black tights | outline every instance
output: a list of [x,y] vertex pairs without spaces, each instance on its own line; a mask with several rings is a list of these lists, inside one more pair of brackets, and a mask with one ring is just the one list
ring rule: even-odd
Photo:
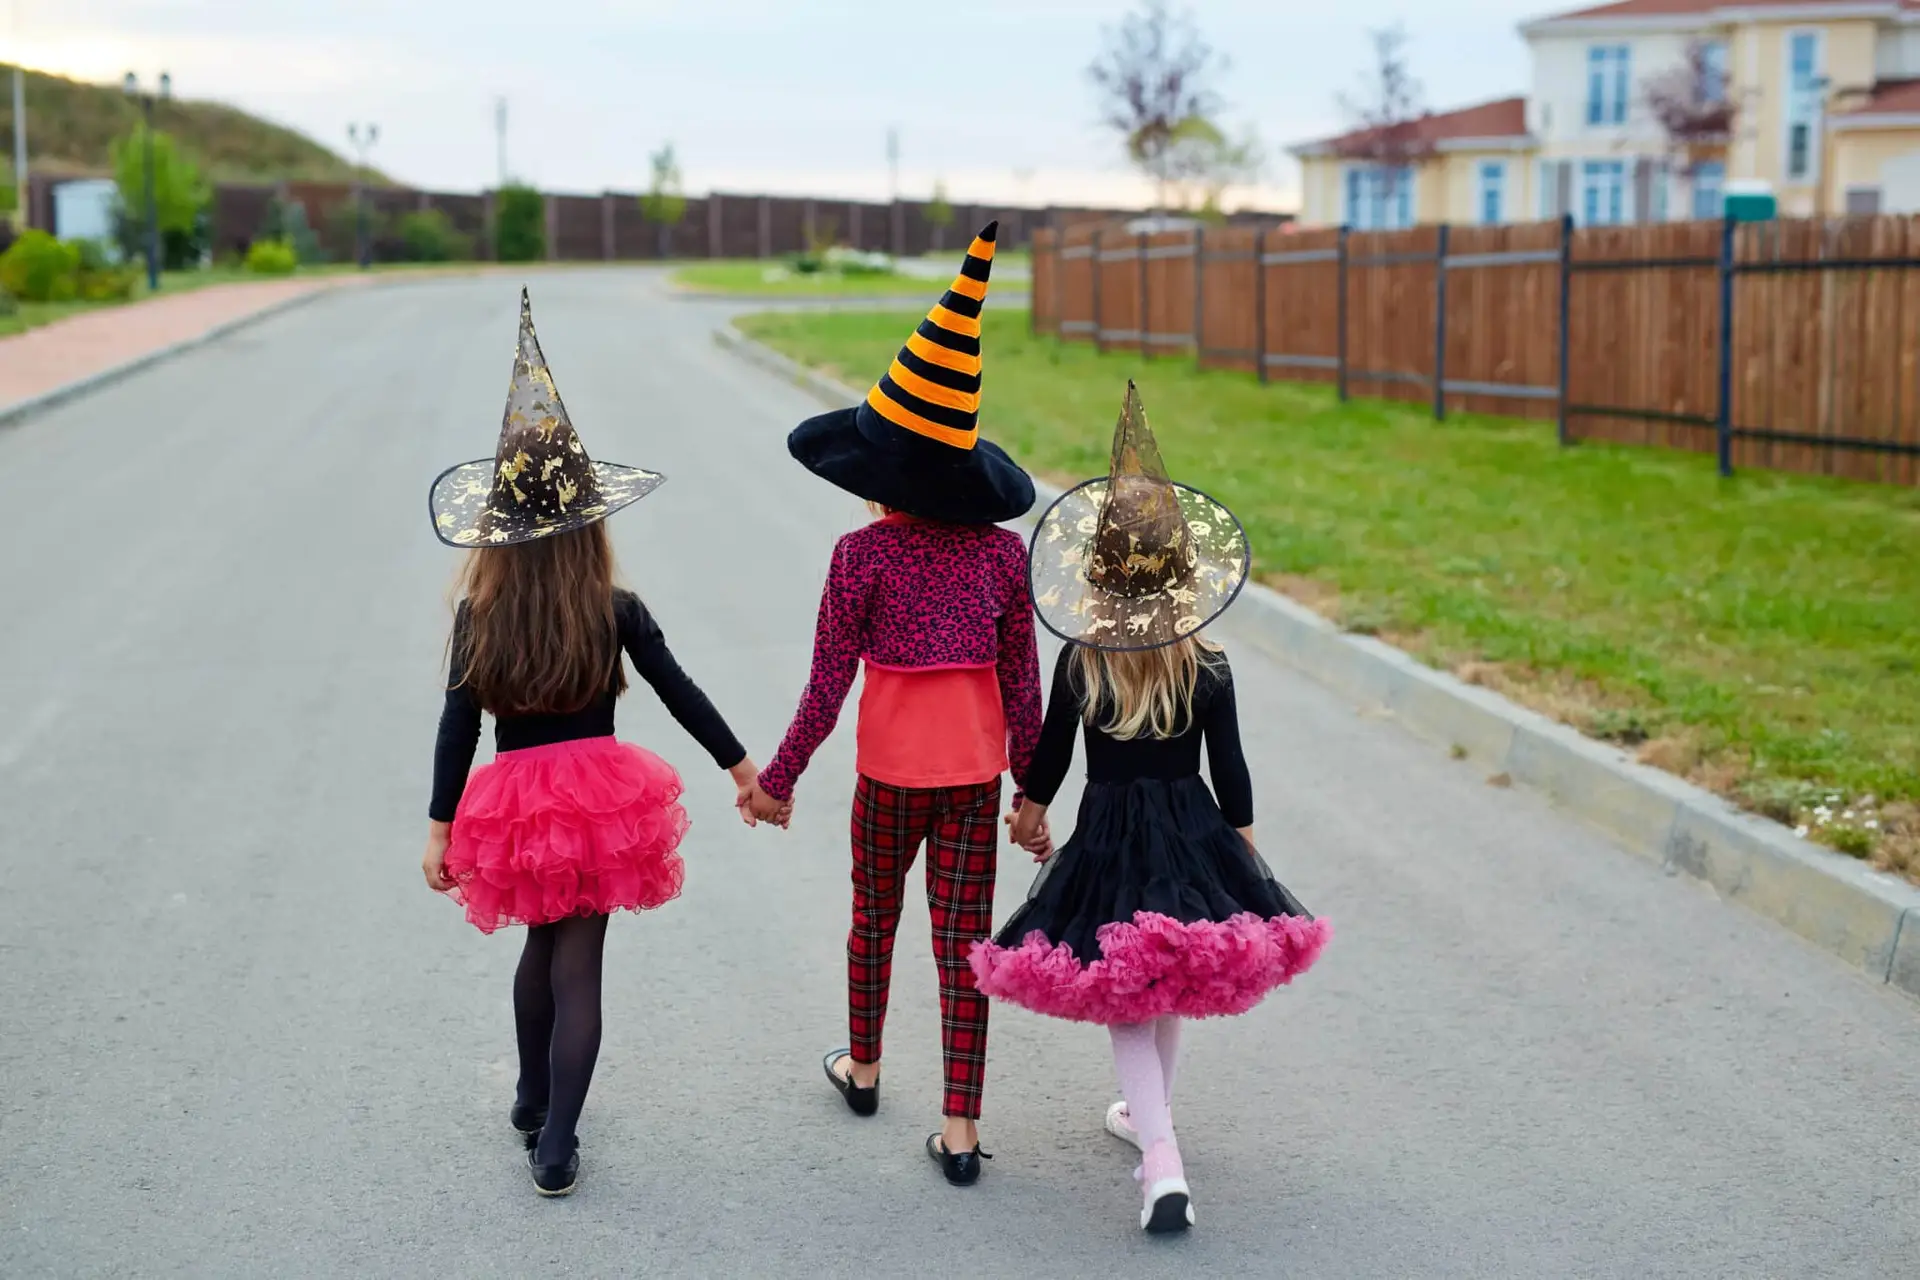
[[548,1117],[536,1149],[536,1157],[542,1164],[562,1164],[574,1148],[576,1129],[596,1062],[602,1031],[601,993],[603,952],[608,916],[572,917],[529,929],[514,983],[514,1004],[520,1066],[517,1101],[522,1107],[547,1108]]

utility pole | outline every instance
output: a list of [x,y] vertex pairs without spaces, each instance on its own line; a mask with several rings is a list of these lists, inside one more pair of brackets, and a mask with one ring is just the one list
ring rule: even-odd
[[498,187],[504,188],[508,182],[507,152],[506,145],[508,118],[508,100],[503,96],[496,100],[495,124],[497,139]]
[[12,91],[14,138],[14,162],[16,185],[16,218],[18,227],[24,229],[31,225],[31,211],[24,90],[24,70],[20,62],[18,33],[19,29],[19,0],[11,0],[10,13],[16,60],[12,74]]
[[157,292],[159,283],[160,254],[155,183],[154,116],[156,102],[170,98],[171,81],[169,73],[163,72],[158,76],[158,95],[142,91],[135,73],[130,71],[125,75],[124,88],[126,93],[140,101],[144,116],[144,191],[146,210],[146,256],[150,292]]
[[897,202],[899,198],[899,141],[897,129],[889,128],[887,136],[887,154],[890,176],[890,201]]
[[348,136],[356,152],[357,160],[355,172],[354,198],[356,210],[356,263],[364,271],[370,264],[370,247],[366,211],[366,176],[368,168],[368,155],[378,138],[378,124],[368,123],[363,127],[355,122],[348,125]]

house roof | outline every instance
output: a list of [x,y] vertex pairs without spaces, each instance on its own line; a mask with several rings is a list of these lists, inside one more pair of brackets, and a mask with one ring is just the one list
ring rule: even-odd
[[1608,3],[1548,15],[1525,24],[1523,29],[1564,22],[1619,19],[1704,17],[1729,11],[1744,12],[1776,8],[1814,10],[1830,7],[1842,7],[1852,10],[1880,10],[1890,14],[1902,11],[1920,11],[1920,0],[1616,0]]
[[1880,81],[1863,100],[1846,109],[1832,112],[1828,117],[1828,127],[1837,130],[1903,128],[1920,127],[1920,78]]
[[[1413,140],[1434,145],[1438,149],[1456,149],[1463,143],[1482,140],[1502,142],[1525,140],[1530,136],[1526,125],[1526,98],[1516,96],[1447,112],[1427,114],[1414,123],[1411,132]],[[1378,130],[1362,129],[1298,145],[1290,150],[1297,156],[1336,154],[1363,146]]]

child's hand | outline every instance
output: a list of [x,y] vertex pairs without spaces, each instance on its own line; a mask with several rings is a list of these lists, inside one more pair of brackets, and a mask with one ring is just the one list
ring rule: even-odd
[[1027,798],[1018,810],[1006,816],[1010,837],[1015,843],[1034,856],[1037,862],[1045,862],[1053,852],[1046,807]]
[[789,826],[793,807],[792,801],[781,802],[768,795],[755,781],[743,791],[737,803],[744,823],[751,827],[763,822],[771,823],[785,829]]
[[434,821],[431,826],[422,863],[422,868],[428,887],[436,892],[447,892],[454,887],[452,880],[445,875],[444,862],[450,839],[450,824]]

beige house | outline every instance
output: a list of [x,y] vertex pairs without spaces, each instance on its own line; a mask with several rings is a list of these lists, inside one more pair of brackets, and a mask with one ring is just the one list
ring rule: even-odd
[[[1527,22],[1521,29],[1532,57],[1532,82],[1515,121],[1497,130],[1503,149],[1483,126],[1474,139],[1457,122],[1514,110],[1503,102],[1427,118],[1437,146],[1414,180],[1413,220],[1484,221],[1557,217],[1563,212],[1588,225],[1718,216],[1728,187],[1771,192],[1785,216],[1870,212],[1920,212],[1920,0],[1622,0]],[[1366,199],[1380,179],[1349,136],[1294,148],[1303,170],[1303,223],[1360,225],[1375,212]],[[1727,103],[1733,119],[1724,136],[1694,141],[1683,160],[1648,102],[1648,86],[1692,65],[1701,99]],[[1381,212],[1384,225],[1404,225],[1398,204]],[[1504,198],[1473,198],[1499,183]],[[1502,155],[1509,161],[1499,178],[1492,164]]]
[[1303,179],[1301,221],[1303,225],[1348,225],[1358,229],[1394,229],[1421,223],[1496,223],[1525,220],[1535,198],[1532,188],[1536,144],[1526,128],[1526,99],[1515,97],[1455,111],[1425,116],[1410,128],[1412,146],[1401,145],[1398,149],[1426,154],[1424,162],[1397,170],[1364,158],[1373,135],[1360,131],[1295,147],[1291,151],[1301,162]]

